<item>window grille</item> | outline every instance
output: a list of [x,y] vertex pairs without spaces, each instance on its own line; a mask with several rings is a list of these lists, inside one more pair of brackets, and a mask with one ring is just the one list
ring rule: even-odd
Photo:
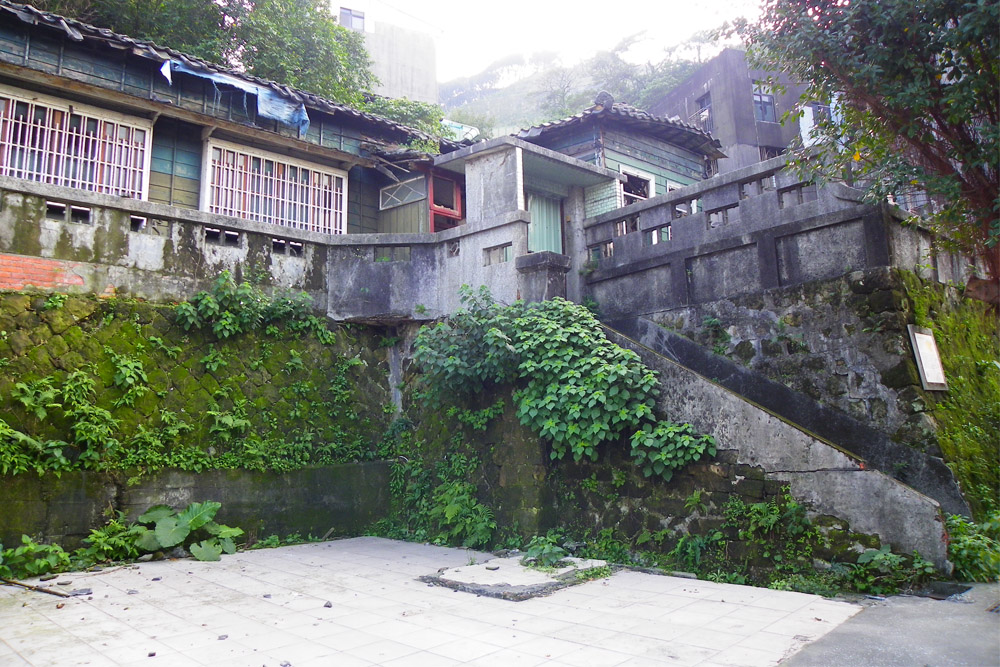
[[293,228],[328,234],[343,234],[345,230],[344,216],[346,197],[346,180],[343,173],[289,160],[280,160],[264,152],[248,151],[238,146],[212,142],[209,148],[210,161],[206,210],[210,212]]
[[91,191],[104,194],[140,199],[145,199],[149,137],[149,128],[101,117],[99,111],[72,107],[61,107],[57,102],[29,101],[4,93],[0,98],[0,174],[28,180]]
[[380,210],[385,210],[406,204],[420,201],[426,198],[426,183],[424,178],[421,177],[416,179],[412,179],[384,187],[380,191]]

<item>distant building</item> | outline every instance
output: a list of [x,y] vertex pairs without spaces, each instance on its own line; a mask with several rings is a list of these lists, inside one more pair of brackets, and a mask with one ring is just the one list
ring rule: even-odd
[[[706,63],[687,79],[651,106],[649,112],[657,116],[674,117],[696,125],[716,138],[727,157],[718,161],[718,172],[732,171],[782,154],[801,131],[805,137],[815,114],[825,112],[825,107],[815,105],[808,108],[800,123],[781,124],[782,115],[793,108],[805,90],[805,85],[793,83],[783,74],[749,68],[744,51],[726,48],[720,55]],[[784,93],[773,90],[766,83],[772,76],[785,87]]]
[[435,104],[439,103],[436,69],[436,49],[432,35],[413,26],[417,19],[407,16],[384,5],[366,0],[351,0],[351,6],[339,6],[338,16],[341,25],[364,34],[366,47],[373,62],[372,70],[381,83],[373,92],[390,98],[402,98]]

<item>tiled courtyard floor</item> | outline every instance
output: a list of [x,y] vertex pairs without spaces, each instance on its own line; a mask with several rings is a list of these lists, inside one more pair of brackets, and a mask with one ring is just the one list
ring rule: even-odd
[[211,564],[185,560],[153,562],[96,572],[67,574],[55,581],[72,580],[57,590],[92,589],[92,595],[67,599],[0,585],[0,665],[177,665],[246,666],[369,665],[446,667],[451,664],[519,666],[772,665],[825,634],[862,609],[858,606],[815,596],[625,571],[526,601],[511,602],[429,585],[416,580],[420,576],[492,557],[488,554],[372,538],[351,539],[240,553]]

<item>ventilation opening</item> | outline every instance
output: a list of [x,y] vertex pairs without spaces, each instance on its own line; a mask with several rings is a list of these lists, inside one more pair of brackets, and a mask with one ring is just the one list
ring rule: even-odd
[[54,220],[65,221],[66,218],[67,204],[58,202],[48,201],[46,203],[46,209],[45,218]]
[[70,209],[70,221],[74,223],[83,224],[91,224],[92,211],[89,207],[71,206]]
[[141,232],[145,230],[147,226],[147,218],[138,216],[130,216],[130,231],[135,232]]

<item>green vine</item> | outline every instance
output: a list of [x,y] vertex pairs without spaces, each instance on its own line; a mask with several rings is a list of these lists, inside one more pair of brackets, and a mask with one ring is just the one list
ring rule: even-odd
[[276,325],[284,324],[292,331],[314,334],[325,345],[332,344],[336,338],[321,319],[312,314],[312,299],[305,293],[276,293],[270,296],[258,286],[245,281],[237,284],[227,270],[217,277],[210,291],[201,291],[189,300],[179,303],[175,308],[176,321],[186,332],[195,329],[209,329],[220,341],[260,329],[273,333],[277,331]]
[[514,396],[519,420],[551,444],[550,458],[563,459],[568,453],[576,461],[598,459],[598,446],[632,435],[632,452],[637,464],[668,481],[677,468],[715,452],[715,442],[710,436],[698,436],[688,427],[657,419],[652,412],[658,390],[655,374],[642,364],[635,353],[608,342],[591,310],[563,299],[527,304],[520,302],[505,307],[495,303],[485,287],[477,293],[466,286],[461,291],[464,308],[436,326],[422,328],[416,340],[414,357],[435,397],[467,398],[482,392],[486,387],[509,382],[518,386]]

